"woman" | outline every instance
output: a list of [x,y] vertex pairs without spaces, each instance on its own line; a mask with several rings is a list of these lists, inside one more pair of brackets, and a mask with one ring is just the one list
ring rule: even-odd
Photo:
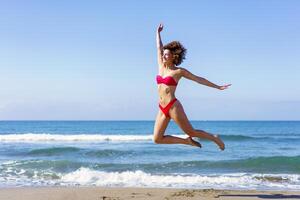
[[[183,68],[178,66],[185,57],[186,50],[178,41],[174,41],[164,46],[163,45],[161,40],[160,33],[163,29],[163,25],[160,23],[156,34],[158,58],[159,72],[156,78],[157,80],[159,96],[160,97],[159,104],[159,111],[156,118],[154,129],[154,142],[160,144],[183,144],[201,147],[201,144],[195,141],[192,137],[196,137],[210,140],[216,143],[222,151],[225,149],[225,145],[218,135],[214,135],[201,130],[194,129],[190,123],[180,102],[175,97],[176,86],[182,77],[189,79],[201,84],[221,90],[227,89],[231,84],[219,86],[201,77],[195,75]],[[189,137],[185,138],[182,138],[164,134],[170,120],[172,118]]]

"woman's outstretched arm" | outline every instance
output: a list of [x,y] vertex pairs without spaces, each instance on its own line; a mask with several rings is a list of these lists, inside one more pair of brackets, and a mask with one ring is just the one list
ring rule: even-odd
[[163,64],[162,58],[163,50],[163,42],[162,44],[160,33],[163,29],[163,25],[161,23],[157,29],[156,34],[156,39],[157,53],[157,57],[159,66],[162,66]]
[[208,86],[214,88],[222,90],[227,89],[230,85],[231,87],[231,84],[227,84],[222,86],[219,86],[211,82],[204,78],[197,76],[193,74],[187,70],[183,68],[181,68],[182,74],[182,76],[186,78],[194,81],[200,84]]

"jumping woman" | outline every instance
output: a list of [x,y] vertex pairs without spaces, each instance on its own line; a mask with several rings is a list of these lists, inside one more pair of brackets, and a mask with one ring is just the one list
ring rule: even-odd
[[[159,111],[156,118],[154,129],[154,135],[153,139],[156,144],[183,144],[201,147],[201,144],[192,138],[196,137],[213,141],[218,145],[221,150],[225,150],[225,145],[218,135],[211,134],[202,130],[198,130],[193,128],[186,115],[182,105],[179,100],[176,99],[175,95],[176,87],[182,77],[196,82],[200,84],[221,90],[227,89],[231,84],[219,86],[203,78],[193,74],[186,69],[179,66],[185,58],[186,50],[179,41],[175,41],[171,42],[164,46],[161,40],[160,32],[164,29],[162,24],[160,24],[156,31],[158,67],[159,66],[157,78],[156,79],[158,85],[159,101]],[[186,138],[182,138],[169,135],[164,135],[166,128],[172,118],[175,122],[189,137]]]

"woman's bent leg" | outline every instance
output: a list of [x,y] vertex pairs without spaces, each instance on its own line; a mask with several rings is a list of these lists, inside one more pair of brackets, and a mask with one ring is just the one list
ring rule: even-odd
[[164,135],[166,129],[170,120],[170,118],[165,117],[164,114],[163,114],[159,111],[156,118],[154,129],[154,135],[153,139],[155,143],[160,144],[183,144],[196,146],[196,145],[198,146],[196,142],[194,144],[191,138],[182,138],[169,135]]
[[170,111],[170,115],[172,118],[185,133],[191,137],[197,137],[210,140],[214,142],[218,145],[221,150],[224,150],[225,146],[222,140],[216,135],[211,134],[207,132],[201,130],[197,130],[193,128],[188,119],[180,102],[178,100],[175,104],[175,106]]

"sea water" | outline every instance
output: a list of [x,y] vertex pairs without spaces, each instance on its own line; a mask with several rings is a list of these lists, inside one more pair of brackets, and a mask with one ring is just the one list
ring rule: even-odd
[[[36,186],[75,186],[136,187],[151,187],[237,189],[300,190],[300,121],[191,121],[194,128],[217,134],[224,140],[226,147],[225,151],[221,151],[213,142],[201,139],[193,138],[202,144],[202,148],[178,144],[154,144],[153,139],[153,131],[154,121],[0,121],[0,187]],[[174,122],[170,122],[165,134],[181,137],[187,137]]]

